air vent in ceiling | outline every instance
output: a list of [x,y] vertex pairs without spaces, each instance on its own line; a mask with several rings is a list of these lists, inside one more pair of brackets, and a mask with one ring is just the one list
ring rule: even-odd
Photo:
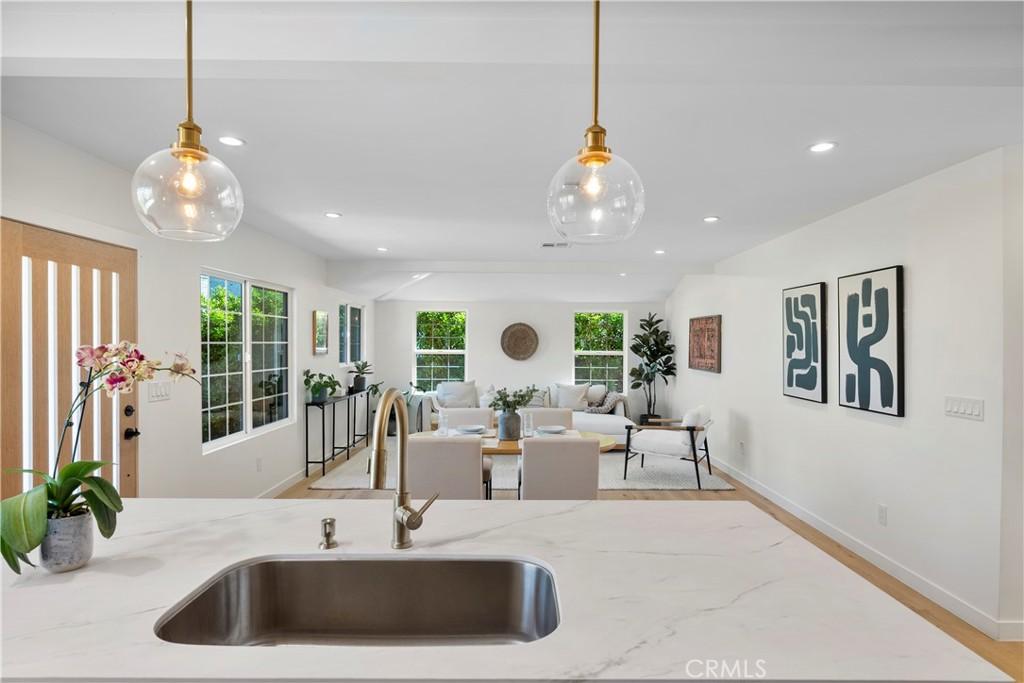
[[541,248],[567,248],[571,245],[567,242],[545,242],[541,244]]

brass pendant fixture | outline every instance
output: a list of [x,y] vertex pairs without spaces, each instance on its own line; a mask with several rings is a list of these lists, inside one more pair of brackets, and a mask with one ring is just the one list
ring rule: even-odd
[[620,156],[614,155],[606,143],[606,129],[599,124],[600,0],[595,0],[593,6],[593,79],[592,124],[585,130],[585,145],[557,171],[549,186],[547,204],[549,219],[556,232],[567,242],[598,244],[625,240],[634,234],[645,210],[645,193],[642,182],[633,167]]
[[141,221],[153,234],[170,239],[192,241],[222,241],[232,233],[240,221],[244,206],[242,191],[234,174],[201,144],[202,128],[193,120],[192,0],[186,0],[186,119],[177,126],[177,141],[168,148],[158,151],[142,162],[133,176],[131,189],[133,205]]

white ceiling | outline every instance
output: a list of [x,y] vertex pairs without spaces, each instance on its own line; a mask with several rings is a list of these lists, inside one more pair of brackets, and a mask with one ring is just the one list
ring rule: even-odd
[[[208,146],[234,169],[246,194],[246,222],[345,263],[336,269],[338,284],[379,296],[428,299],[462,290],[465,299],[515,285],[515,273],[561,273],[564,288],[605,299],[606,275],[632,273],[615,281],[616,295],[642,300],[664,296],[682,271],[705,269],[718,260],[980,152],[1022,140],[1022,7],[1020,3],[947,2],[757,3],[604,2],[602,116],[612,149],[632,162],[647,186],[647,213],[635,238],[621,245],[542,250],[539,243],[555,238],[545,215],[544,195],[551,175],[579,146],[589,113],[590,6],[580,2],[199,2],[195,3],[196,113]],[[182,116],[182,3],[150,2],[3,2],[3,113],[129,170],[171,139]],[[822,138],[840,142],[834,153],[812,156],[805,147]],[[215,141],[223,133],[246,138],[245,148],[226,148]],[[374,270],[388,273],[387,283],[367,284]],[[715,226],[700,221],[708,213],[723,217]],[[345,213],[339,221],[322,217],[328,209]],[[409,284],[412,272],[436,274]]]

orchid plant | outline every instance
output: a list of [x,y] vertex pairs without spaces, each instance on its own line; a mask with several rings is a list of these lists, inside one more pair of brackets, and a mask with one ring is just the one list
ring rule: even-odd
[[82,381],[65,417],[56,452],[61,455],[67,438],[74,432],[69,463],[60,468],[58,456],[50,473],[34,470],[17,470],[31,473],[42,479],[42,483],[27,491],[3,500],[0,504],[0,553],[13,571],[20,574],[20,562],[32,565],[27,554],[41,543],[47,531],[47,520],[92,513],[101,534],[106,538],[111,537],[116,529],[116,514],[124,508],[115,486],[109,480],[93,474],[110,462],[78,459],[79,443],[84,414],[90,398],[99,391],[104,391],[108,397],[131,392],[136,384],[155,379],[158,372],[166,372],[176,381],[184,377],[199,383],[189,360],[183,354],[175,354],[173,362],[165,366],[159,361],[150,360],[131,342],[123,341],[115,345],[83,346],[76,351],[76,364],[87,372],[86,379]]

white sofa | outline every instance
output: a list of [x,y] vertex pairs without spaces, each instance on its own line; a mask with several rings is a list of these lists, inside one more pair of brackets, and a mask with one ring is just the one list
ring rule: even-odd
[[[431,400],[424,402],[424,411],[430,410],[429,423],[435,425],[441,407],[465,408],[470,407],[487,407],[491,399],[490,393],[494,386],[482,387],[471,382],[447,383],[440,384],[441,396],[435,391],[424,394]],[[624,446],[626,441],[626,426],[634,424],[629,415],[628,403],[621,400],[610,413],[598,413],[588,412],[580,406],[573,406],[573,428],[581,431],[592,432],[615,437],[618,446]],[[542,386],[542,395],[533,405],[537,407],[568,407],[557,405],[557,394],[554,390],[560,385]],[[604,393],[597,386],[591,388],[589,398],[596,398]],[[456,385],[453,392],[446,392],[446,385]]]

